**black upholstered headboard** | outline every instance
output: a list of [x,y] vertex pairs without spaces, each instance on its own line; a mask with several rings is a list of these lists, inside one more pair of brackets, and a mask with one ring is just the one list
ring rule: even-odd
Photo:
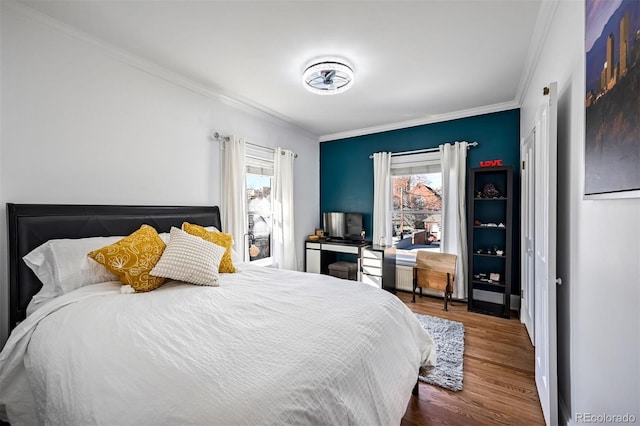
[[219,207],[137,206],[17,204],[8,203],[7,208],[9,244],[9,257],[10,327],[12,328],[26,317],[26,308],[34,294],[40,290],[42,284],[21,259],[32,250],[50,239],[129,235],[143,224],[149,224],[159,232],[168,232],[172,226],[180,227],[182,222],[186,221],[204,226],[215,226],[222,230]]

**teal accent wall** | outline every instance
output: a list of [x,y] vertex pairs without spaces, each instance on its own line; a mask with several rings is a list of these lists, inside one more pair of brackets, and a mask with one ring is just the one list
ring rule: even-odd
[[[372,229],[373,189],[373,162],[368,156],[380,151],[397,152],[436,147],[443,143],[459,141],[478,142],[479,146],[469,149],[467,161],[468,168],[479,167],[480,161],[502,159],[504,165],[512,165],[518,177],[513,186],[519,186],[519,123],[520,114],[518,109],[454,120],[321,143],[320,148],[320,212],[333,211],[358,212],[364,213],[364,223],[366,234],[371,237]],[[320,217],[318,225],[322,224]]]
[[[480,161],[501,159],[504,165],[513,165],[514,175],[514,238],[514,278],[519,276],[519,250],[519,236],[520,212],[519,205],[520,169],[519,165],[520,159],[519,147],[520,141],[520,109],[511,110],[407,128],[320,143],[320,212],[333,211],[362,212],[366,235],[369,240],[372,234],[373,188],[373,162],[368,156],[380,151],[397,152],[438,147],[442,143],[461,141],[478,142],[478,146],[468,150],[467,168],[479,167]],[[519,293],[519,280],[514,280],[513,293]],[[318,220],[318,226],[322,223],[321,216]]]

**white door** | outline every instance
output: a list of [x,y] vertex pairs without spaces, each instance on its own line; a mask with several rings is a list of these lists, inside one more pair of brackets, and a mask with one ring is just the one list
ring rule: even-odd
[[520,312],[521,320],[525,325],[531,341],[534,345],[534,309],[535,303],[534,268],[535,264],[534,247],[534,218],[535,196],[534,179],[535,161],[534,154],[535,126],[521,144],[521,207],[521,277],[522,294]]
[[535,169],[534,173],[535,203],[534,209],[535,303],[535,371],[536,384],[543,412],[547,425],[554,425],[558,424],[557,365],[556,290],[556,240],[557,180],[557,82],[550,85],[548,94],[541,98],[541,106],[536,118],[535,130]]

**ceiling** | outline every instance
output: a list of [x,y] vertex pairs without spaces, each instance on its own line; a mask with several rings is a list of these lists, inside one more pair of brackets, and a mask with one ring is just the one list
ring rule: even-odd
[[[345,1],[113,1],[109,0],[75,1],[39,0],[22,3],[71,27],[103,45],[123,51],[170,72],[209,92],[250,106],[300,128],[322,140],[327,140],[518,107],[525,80],[535,58],[543,0]],[[348,92],[332,96],[319,96],[306,91],[302,85],[302,72],[313,59],[327,55],[345,58],[355,71],[354,85]]]

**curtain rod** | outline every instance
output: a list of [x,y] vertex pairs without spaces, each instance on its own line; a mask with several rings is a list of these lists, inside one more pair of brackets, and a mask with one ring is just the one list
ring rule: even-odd
[[[211,136],[212,139],[225,142],[229,142],[231,137],[222,135],[218,132],[214,132]],[[275,152],[275,149],[247,142],[245,142],[245,144],[253,146],[259,148],[271,151],[271,152]],[[284,155],[285,153],[284,151],[280,151],[281,155]],[[298,157],[297,153],[294,153],[294,158]]]
[[212,139],[217,140],[223,140],[221,141],[226,142],[230,141],[230,140],[229,136],[223,136],[218,132],[214,132],[211,136]]
[[[391,156],[400,156],[414,154],[433,152],[439,151],[439,148],[426,148],[428,149],[423,149],[408,151],[391,153]],[[475,147],[479,145],[478,142],[468,142],[467,145],[467,150],[471,147]],[[373,159],[373,155],[370,155],[368,158]]]

